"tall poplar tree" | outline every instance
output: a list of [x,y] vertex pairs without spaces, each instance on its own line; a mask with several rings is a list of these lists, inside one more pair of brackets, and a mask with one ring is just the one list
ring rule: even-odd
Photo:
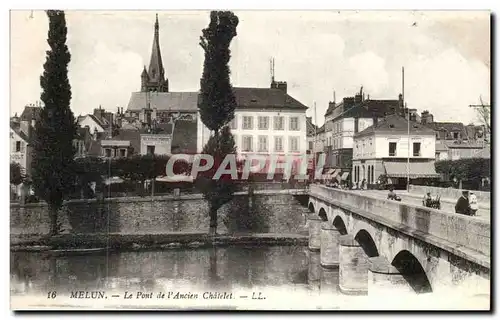
[[36,194],[48,203],[50,220],[50,235],[56,235],[61,230],[58,221],[58,211],[61,207],[65,198],[73,189],[75,179],[74,166],[74,160],[75,150],[73,146],[73,140],[76,135],[77,127],[73,113],[70,108],[71,90],[68,78],[68,67],[71,57],[66,43],[67,37],[67,29],[64,11],[54,10],[47,10],[47,15],[49,20],[48,43],[50,48],[46,53],[46,60],[43,73],[40,78],[40,82],[42,90],[41,96],[44,106],[41,111],[40,118],[35,125],[34,139],[33,143],[32,176],[33,184]]
[[229,67],[230,53],[230,44],[233,38],[237,35],[236,30],[239,20],[233,12],[227,11],[212,11],[210,15],[210,22],[208,27],[203,30],[200,39],[200,44],[205,53],[205,57],[203,73],[200,83],[200,95],[199,110],[202,121],[213,133],[203,150],[204,154],[211,154],[214,158],[214,166],[205,177],[202,186],[204,197],[209,203],[210,225],[210,234],[215,236],[217,225],[217,212],[220,207],[232,199],[235,188],[234,182],[228,177],[223,175],[219,180],[212,179],[220,164],[227,154],[234,154],[236,149],[234,139],[227,125],[234,117],[234,111],[236,107],[236,101],[230,81],[230,71]]

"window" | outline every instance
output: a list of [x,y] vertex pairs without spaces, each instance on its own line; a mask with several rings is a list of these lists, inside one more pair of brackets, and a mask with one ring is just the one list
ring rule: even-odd
[[313,148],[313,142],[311,141],[309,141],[309,148],[307,149],[312,150]]
[[269,117],[265,116],[259,116],[258,119],[258,126],[259,130],[268,130],[269,128]]
[[374,178],[374,167],[372,164],[371,169],[371,182],[373,183],[375,181]]
[[389,156],[396,156],[396,151],[397,143],[395,142],[389,142]]
[[420,142],[417,142],[413,143],[413,156],[421,156],[421,144]]
[[371,181],[371,166],[368,166],[368,180],[367,178],[369,184]]
[[275,141],[274,147],[274,151],[277,152],[283,152],[283,138],[279,136],[278,136],[274,138],[274,143]]
[[297,117],[290,117],[290,130],[293,131],[298,131],[299,129],[299,118]]
[[230,125],[230,129],[237,129],[237,117],[236,114],[232,120],[231,119]]
[[249,151],[253,151],[253,145],[252,136],[243,136],[243,151],[247,152]]
[[452,133],[453,139],[459,139],[459,133],[458,132],[454,132]]
[[283,116],[275,116],[274,119],[274,130],[284,130],[284,120]]
[[258,151],[261,152],[267,152],[268,150],[268,143],[267,136],[259,136],[258,145]]
[[110,148],[106,148],[105,151],[105,157],[109,157],[107,158],[111,157],[111,150]]
[[249,130],[253,129],[253,117],[249,116],[243,116],[243,129]]
[[21,141],[16,141],[16,146],[15,148],[16,152],[20,152],[21,150]]
[[126,155],[126,149],[120,149],[120,157],[125,157]]
[[289,151],[292,152],[298,152],[299,150],[299,142],[298,137],[290,137],[289,146]]
[[147,154],[150,155],[154,155],[155,151],[155,146],[147,146]]

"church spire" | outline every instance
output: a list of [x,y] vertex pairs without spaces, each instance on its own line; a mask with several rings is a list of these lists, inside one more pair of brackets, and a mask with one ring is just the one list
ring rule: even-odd
[[159,41],[159,27],[158,14],[156,14],[156,18],[154,26],[154,35],[153,42],[149,67],[147,71],[147,78],[144,74],[144,70],[141,76],[142,82],[143,80],[142,91],[147,91],[168,92],[168,79],[165,79],[165,73],[162,60]]
[[163,66],[160,49],[159,40],[159,29],[158,14],[156,16],[154,35],[151,57],[148,71],[150,80],[156,82],[161,82],[164,78],[164,73]]

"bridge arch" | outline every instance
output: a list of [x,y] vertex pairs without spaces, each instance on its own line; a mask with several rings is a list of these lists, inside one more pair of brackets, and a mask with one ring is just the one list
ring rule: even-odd
[[309,202],[308,207],[308,208],[311,213],[315,213],[315,208],[313,202]]
[[319,211],[318,215],[323,221],[327,221],[328,220],[326,211],[324,207],[321,207]]
[[363,249],[367,257],[370,257],[368,258],[379,256],[379,252],[375,243],[371,235],[367,230],[363,229],[361,229],[356,233],[354,238],[360,245]]
[[400,272],[407,282],[410,287],[417,293],[427,293],[432,292],[432,288],[428,277],[421,263],[412,253],[407,250],[401,250],[394,258],[391,264]]
[[345,223],[341,216],[337,216],[333,219],[332,224],[337,230],[338,230],[341,235],[345,235],[348,233],[346,224]]

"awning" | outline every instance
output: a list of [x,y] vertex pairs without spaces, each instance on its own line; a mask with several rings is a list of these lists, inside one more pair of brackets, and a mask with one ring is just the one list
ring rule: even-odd
[[175,175],[173,176],[161,176],[156,178],[155,180],[158,182],[166,182],[170,183],[183,182],[191,182],[191,184],[194,180],[192,176],[184,175]]
[[122,178],[118,177],[110,177],[112,178],[107,178],[104,182],[104,184],[108,185],[113,184],[119,184],[124,182],[124,180]]
[[[433,163],[429,162],[410,162],[409,173],[409,178],[438,178],[441,176],[435,172],[435,168]],[[384,166],[388,177],[397,178],[404,177],[408,176],[407,162],[384,162]]]

